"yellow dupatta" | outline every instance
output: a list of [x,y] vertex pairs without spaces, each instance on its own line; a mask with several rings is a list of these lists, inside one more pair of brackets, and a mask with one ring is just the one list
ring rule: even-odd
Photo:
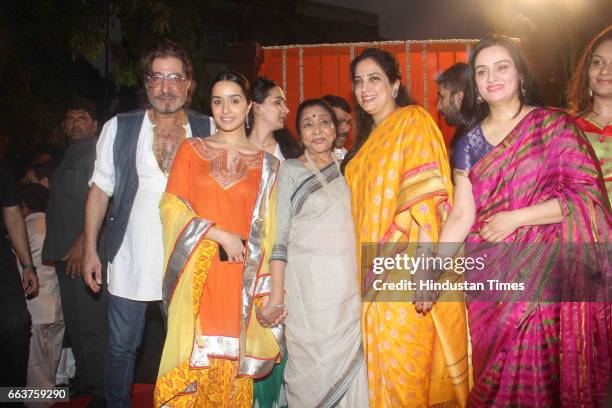
[[[407,243],[417,243],[419,227],[424,228],[434,242],[438,241],[441,229],[450,208],[453,188],[445,145],[439,130],[429,115],[419,106],[408,106],[397,110],[373,130],[369,138],[346,168],[346,177],[352,193],[352,203],[357,239],[358,264],[365,291],[371,288],[371,267],[366,260],[378,256],[391,256],[405,249]],[[367,300],[363,305],[362,326],[365,350],[368,361],[371,406],[413,406],[419,404],[433,406],[465,406],[469,390],[469,371],[467,353],[467,327],[464,303],[460,302],[437,302],[430,314],[422,318],[414,313],[414,305],[404,302],[380,302]],[[425,343],[435,341],[431,347],[412,351],[406,349],[405,344]],[[413,375],[412,382],[405,375],[406,370]],[[367,243],[380,243],[385,245],[361,245]],[[431,364],[428,368],[422,365],[427,361]],[[436,333],[430,335],[432,325]],[[386,276],[391,281],[397,277]]]
[[[158,374],[158,383],[166,377],[173,377],[180,371],[188,372],[189,361],[192,351],[199,308],[199,298],[209,269],[216,252],[216,245],[213,241],[201,239],[204,235],[204,230],[194,246],[179,275],[174,288],[168,301],[168,319],[166,340]],[[164,272],[168,269],[169,260],[179,241],[181,235],[187,227],[197,216],[184,201],[172,194],[164,193],[160,205],[160,211],[163,227],[164,257]],[[189,382],[189,377],[184,379]],[[185,387],[191,383],[187,382]],[[169,386],[174,385],[168,382]],[[176,386],[181,387],[177,382]]]

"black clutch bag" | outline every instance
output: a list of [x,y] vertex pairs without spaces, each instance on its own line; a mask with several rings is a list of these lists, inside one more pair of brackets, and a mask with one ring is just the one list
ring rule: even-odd
[[[228,256],[222,245],[219,245],[219,248],[218,253],[220,261],[225,262],[229,261],[228,260]],[[243,245],[246,245],[246,240],[242,240]]]

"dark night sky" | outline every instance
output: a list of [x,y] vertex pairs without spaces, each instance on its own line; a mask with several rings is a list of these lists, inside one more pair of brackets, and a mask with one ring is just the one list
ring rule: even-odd
[[589,35],[612,23],[612,0],[316,0],[325,3],[372,12],[380,15],[380,36],[391,40],[452,38],[475,38],[483,36],[495,27],[501,27],[505,34],[516,36],[520,34],[521,28],[530,25],[527,20],[540,32],[547,33],[553,29],[587,31]]
[[486,32],[486,23],[482,17],[482,13],[479,8],[474,6],[481,0],[467,0],[463,1],[453,0],[374,0],[317,0],[321,2],[371,12],[379,15],[379,23],[380,35],[384,38],[392,40],[445,38],[472,38]]
[[324,3],[371,12],[379,15],[379,34],[383,39],[397,40],[451,39],[456,38],[469,39],[480,38],[494,32],[520,38],[538,82],[541,94],[547,104],[556,105],[562,104],[562,91],[585,45],[593,36],[612,23],[612,0],[317,0]]

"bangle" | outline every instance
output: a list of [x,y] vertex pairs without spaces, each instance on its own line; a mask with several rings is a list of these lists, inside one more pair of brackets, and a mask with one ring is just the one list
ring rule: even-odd
[[272,302],[268,302],[268,306],[269,305],[275,308],[279,308],[280,309],[285,307],[285,304],[284,303],[279,305],[273,304]]

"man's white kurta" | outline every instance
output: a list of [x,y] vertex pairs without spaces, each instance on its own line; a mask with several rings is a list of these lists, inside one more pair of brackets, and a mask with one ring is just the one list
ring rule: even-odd
[[[123,241],[112,263],[108,263],[108,290],[113,295],[133,300],[144,301],[161,300],[163,254],[162,229],[159,211],[159,203],[166,186],[167,179],[160,169],[153,153],[153,125],[145,113],[138,141],[136,156],[136,166],[138,174],[138,188],[134,201]],[[90,184],[94,183],[108,195],[112,196],[115,182],[113,158],[113,147],[117,126],[117,119],[115,116],[105,124],[98,141],[95,167]],[[185,126],[187,137],[192,137],[189,123]]]

